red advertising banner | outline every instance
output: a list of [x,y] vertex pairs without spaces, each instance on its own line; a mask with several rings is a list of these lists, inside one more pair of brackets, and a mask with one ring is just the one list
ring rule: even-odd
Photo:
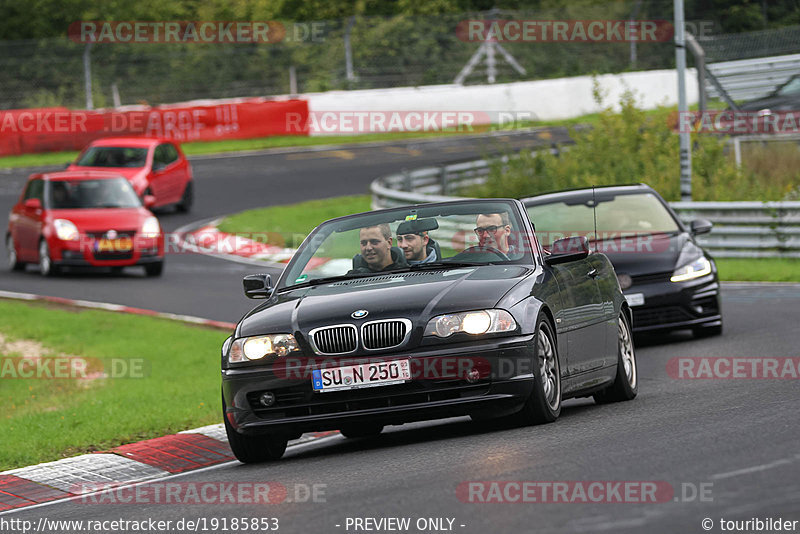
[[183,104],[128,110],[85,111],[62,108],[46,108],[0,111],[0,156],[64,150],[80,150],[95,139],[114,136],[134,136],[167,138],[182,142],[253,138],[280,135],[308,135],[308,126],[298,130],[297,124],[308,125],[308,102],[303,100],[276,101],[259,98],[250,98],[228,103],[200,104]]

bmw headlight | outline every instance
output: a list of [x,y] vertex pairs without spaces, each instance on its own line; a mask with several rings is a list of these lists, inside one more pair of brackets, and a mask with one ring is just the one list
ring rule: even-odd
[[161,232],[160,225],[156,217],[151,216],[144,220],[140,233],[142,237],[149,238],[155,238],[159,236]]
[[278,357],[282,357],[287,355],[291,352],[300,350],[295,338],[290,334],[271,334],[273,335],[256,336],[241,338],[234,340],[230,346],[229,358],[229,362],[234,363],[240,362],[261,360],[270,356]]
[[427,325],[425,332],[426,337],[430,335],[445,338],[460,332],[475,335],[504,332],[511,332],[517,329],[517,324],[509,312],[499,309],[482,310],[441,315],[431,319]]
[[64,219],[55,219],[53,223],[56,233],[57,238],[64,241],[75,241],[79,239],[79,232],[75,224],[68,220]]
[[670,280],[673,282],[680,282],[695,279],[710,274],[712,269],[711,267],[711,263],[705,256],[701,256],[693,261],[674,270],[673,274]]

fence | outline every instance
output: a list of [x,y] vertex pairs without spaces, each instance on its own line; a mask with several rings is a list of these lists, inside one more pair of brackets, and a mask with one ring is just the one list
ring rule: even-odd
[[[716,257],[800,257],[800,202],[672,202],[671,206],[685,224],[696,218],[709,219],[715,226],[710,234],[698,236],[698,241]],[[485,159],[442,166],[421,168],[377,178],[371,185],[372,203],[373,210],[404,205],[452,200],[458,198],[447,194],[463,187],[483,182],[489,174],[492,163]]]
[[[278,43],[88,43],[71,41],[68,37],[33,40],[0,41],[0,109],[59,106],[96,108],[146,103],[152,105],[196,99],[264,96],[325,91],[451,84],[481,45],[458,36],[459,24],[469,20],[489,18],[527,20],[672,20],[672,0],[629,0],[607,4],[556,7],[527,11],[500,11],[435,14],[427,16],[366,16],[309,22],[281,21],[287,36]],[[667,38],[660,42],[629,43],[625,42],[523,42],[502,44],[504,48],[525,71],[523,75],[499,54],[491,69],[487,61],[478,62],[463,84],[485,83],[491,74],[498,83],[602,73],[671,68],[674,56],[673,42]]]

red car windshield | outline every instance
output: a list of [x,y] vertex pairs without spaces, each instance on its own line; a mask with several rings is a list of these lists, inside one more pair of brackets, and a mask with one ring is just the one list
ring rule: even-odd
[[141,205],[139,200],[129,182],[122,177],[109,179],[64,181],[56,181],[50,182],[47,192],[47,204],[50,209],[84,209],[107,208],[135,208]]
[[145,166],[147,155],[147,148],[117,147],[90,147],[80,158],[76,163],[77,166],[92,167],[136,168]]

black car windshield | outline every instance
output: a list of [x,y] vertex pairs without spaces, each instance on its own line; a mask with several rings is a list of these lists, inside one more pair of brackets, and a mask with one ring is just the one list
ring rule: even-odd
[[84,153],[76,163],[77,166],[90,167],[137,168],[145,166],[148,148],[118,147],[104,147],[91,147]]
[[105,208],[135,208],[141,205],[140,201],[129,182],[123,177],[106,179],[62,180],[50,182],[47,194],[47,201],[50,209],[82,209]]
[[544,247],[548,247],[557,239],[571,236],[582,235],[594,240],[595,216],[599,241],[638,235],[669,234],[680,230],[676,222],[658,198],[653,193],[637,193],[635,194],[620,194],[610,199],[599,197],[595,214],[592,207],[591,197],[585,202],[567,202],[556,198],[551,202],[528,206],[527,212],[534,225],[537,237]]
[[331,279],[368,276],[380,273],[404,271],[410,272],[431,268],[445,269],[507,263],[533,263],[529,235],[518,215],[513,201],[493,199],[416,206],[361,214],[329,221],[322,224],[308,237],[292,259],[279,285],[279,289],[301,285],[311,285]]

